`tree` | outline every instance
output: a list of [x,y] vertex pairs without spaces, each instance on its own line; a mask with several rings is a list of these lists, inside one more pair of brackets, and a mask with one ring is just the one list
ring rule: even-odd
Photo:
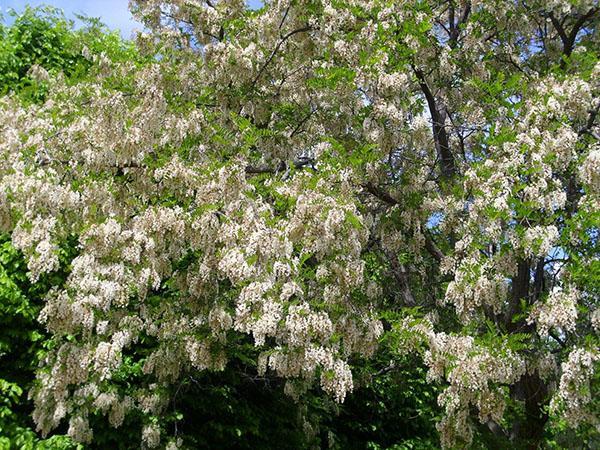
[[358,363],[373,356],[380,341],[395,343],[395,352],[422,354],[430,379],[443,387],[438,400],[445,413],[437,427],[444,447],[470,446],[474,435],[519,447],[537,448],[553,423],[578,430],[583,441],[598,443],[598,308],[600,196],[598,5],[588,2],[331,1],[267,2],[259,11],[246,10],[243,1],[136,1],[131,9],[152,32],[138,35],[138,47],[152,62],[142,65],[96,57],[90,78],[72,86],[59,77],[49,77],[46,103],[25,107],[11,96],[1,100],[0,225],[26,257],[31,282],[59,268],[59,243],[75,238],[79,244],[65,283],[48,293],[40,318],[53,338],[33,392],[36,424],[44,434],[68,419],[70,436],[83,443],[93,440],[89,421],[104,413],[115,428],[132,416],[144,423],[144,446],[179,445],[181,436],[166,427],[169,408],[181,382],[198,371],[222,371],[252,336],[258,375],[274,374],[287,380],[285,391],[300,399],[315,382],[340,403],[353,389]]

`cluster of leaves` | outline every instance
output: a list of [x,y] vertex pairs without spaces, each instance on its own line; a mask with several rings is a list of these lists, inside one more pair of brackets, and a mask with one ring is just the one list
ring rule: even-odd
[[77,16],[83,26],[76,30],[73,21],[66,18],[61,10],[48,6],[34,8],[28,7],[21,13],[10,10],[9,15],[14,19],[11,25],[0,23],[0,95],[17,92],[24,101],[40,101],[44,98],[45,87],[30,77],[30,69],[35,65],[41,66],[51,74],[62,73],[71,82],[81,81],[87,74],[92,62],[81,53],[85,47],[90,56],[103,54],[108,58],[119,61],[134,60],[138,57],[133,44],[122,39],[118,31],[111,31],[97,19],[83,16]]
[[43,330],[36,320],[42,305],[42,298],[52,285],[59,284],[66,278],[68,268],[66,262],[72,258],[73,244],[65,246],[62,253],[62,270],[47,277],[34,284],[30,283],[26,275],[27,269],[23,257],[11,244],[8,236],[4,235],[0,237],[0,363],[0,448],[76,448],[68,437],[59,435],[40,441],[34,430],[33,422],[30,416],[31,408],[26,393],[33,383],[35,369],[49,342]]

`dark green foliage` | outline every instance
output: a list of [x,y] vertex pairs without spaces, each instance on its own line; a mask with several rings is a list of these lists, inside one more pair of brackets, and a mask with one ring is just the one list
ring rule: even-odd
[[[181,438],[183,449],[259,449],[272,450],[325,448],[340,449],[432,449],[437,447],[437,434],[435,427],[437,388],[425,381],[425,369],[416,358],[408,357],[397,367],[383,367],[376,374],[374,366],[361,363],[365,378],[362,385],[341,406],[317,391],[309,391],[300,400],[295,401],[284,393],[284,381],[271,377],[258,376],[252,364],[235,358],[222,372],[201,371],[187,374],[174,389],[173,400],[161,420],[165,440]],[[108,427],[105,418],[98,416],[91,423],[95,430],[93,443],[89,448],[100,449],[108,448],[121,449],[135,448],[138,444],[142,423],[130,418],[118,431]],[[383,363],[388,356],[382,350],[374,363]],[[245,349],[248,355],[257,352],[249,341]]]
[[40,65],[49,71],[61,70],[69,77],[85,70],[87,62],[80,52],[76,52],[77,40],[72,30],[73,24],[65,19],[60,11],[49,7],[38,9],[34,9],[27,7],[22,15],[11,14],[16,17],[13,25],[9,27],[2,27],[0,46],[0,93],[5,94],[9,92],[20,92],[33,97],[39,96],[40,92],[35,92],[38,87],[27,75],[34,64]]
[[[62,71],[68,82],[79,81],[85,77],[93,62],[88,57],[104,53],[110,60],[135,60],[137,56],[134,45],[122,39],[117,31],[109,31],[98,19],[79,17],[85,26],[75,31],[73,21],[67,19],[60,9],[49,7],[27,8],[19,15],[14,12],[9,13],[14,17],[14,24],[7,26],[0,23],[0,94],[17,93],[23,100],[37,102],[43,100],[46,87],[30,77],[30,70],[33,65],[39,65],[52,75]],[[85,47],[89,54],[87,58],[82,55]]]
[[60,254],[61,266],[60,270],[44,277],[35,284],[31,284],[27,277],[27,268],[23,257],[11,244],[8,235],[1,235],[0,240],[0,448],[75,448],[68,438],[58,435],[41,442],[33,430],[35,428],[31,418],[32,406],[27,399],[27,391],[31,388],[37,366],[43,354],[47,338],[42,327],[37,321],[37,317],[43,305],[43,297],[52,286],[60,286],[66,278],[68,271],[68,264],[74,256],[75,246],[73,241],[65,243]]
[[365,385],[358,388],[339,409],[339,414],[331,418],[327,423],[333,435],[333,440],[337,449],[425,449],[436,448],[438,440],[435,425],[437,413],[437,387],[425,381],[426,369],[417,357],[410,355],[403,358],[396,358],[393,365],[383,365],[389,355],[384,351],[380,351],[371,367],[365,365]]
[[282,382],[261,377],[245,371],[249,368],[238,362],[231,363],[224,372],[218,373],[205,372],[190,375],[181,387],[173,405],[184,419],[177,426],[177,431],[183,435],[185,445],[190,448],[206,449],[219,448],[254,449],[299,449],[309,447],[310,437],[305,434],[302,428],[301,406],[295,403],[283,393]]

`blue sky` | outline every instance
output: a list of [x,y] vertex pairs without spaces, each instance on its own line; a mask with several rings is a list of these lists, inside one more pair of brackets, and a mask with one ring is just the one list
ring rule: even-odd
[[[63,10],[68,18],[74,19],[73,13],[83,14],[93,17],[100,17],[101,20],[112,29],[119,29],[124,37],[130,37],[134,29],[142,29],[142,25],[134,21],[128,10],[128,0],[0,0],[0,12],[4,15],[6,21],[6,11],[11,8],[21,12],[27,4],[33,6],[44,5],[49,5],[54,6]],[[249,6],[255,8],[260,7],[262,2],[259,0],[248,0]]]

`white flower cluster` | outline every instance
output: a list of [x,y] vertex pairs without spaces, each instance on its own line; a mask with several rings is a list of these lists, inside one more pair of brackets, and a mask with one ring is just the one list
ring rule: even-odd
[[57,269],[59,265],[58,254],[58,246],[51,241],[56,227],[57,221],[55,217],[45,218],[38,217],[34,218],[31,222],[21,220],[14,229],[12,236],[13,245],[27,254],[31,255],[28,261],[28,266],[30,279],[34,282],[38,280],[41,274],[51,272]]
[[473,433],[469,419],[469,408],[477,407],[480,422],[485,423],[489,420],[498,422],[502,419],[506,404],[505,393],[500,386],[516,382],[525,372],[525,361],[517,354],[507,348],[490,350],[475,343],[471,336],[456,336],[428,331],[430,350],[426,351],[425,360],[429,367],[428,378],[432,380],[446,379],[450,385],[440,394],[438,401],[445,410],[445,416],[438,425],[443,446],[453,447],[459,439],[470,442]]
[[534,307],[528,318],[528,323],[535,323],[539,334],[543,337],[547,337],[551,329],[557,328],[564,333],[572,332],[575,328],[578,315],[577,310],[579,295],[578,291],[574,287],[566,291],[559,288],[555,288],[544,302],[533,306]]
[[548,226],[536,226],[527,228],[521,241],[525,247],[532,255],[541,256],[548,254],[557,241],[559,236],[558,229],[553,224]]
[[581,179],[589,190],[592,193],[600,196],[600,146],[596,146],[588,155],[580,168],[579,173]]
[[558,390],[551,403],[551,411],[556,412],[561,412],[563,416],[571,426],[576,427],[582,423],[590,423],[598,427],[600,423],[598,419],[589,409],[593,400],[598,393],[592,391],[592,385],[591,381],[600,366],[600,354],[597,350],[589,350],[582,348],[576,348],[571,351],[567,360],[562,365],[562,373]]
[[[482,307],[488,307],[497,313],[500,312],[504,303],[508,289],[506,280],[502,273],[494,273],[492,269],[490,275],[485,273],[487,267],[494,267],[488,262],[484,263],[483,267],[478,266],[478,258],[471,258],[472,265],[467,264],[468,259],[465,259],[459,269],[455,271],[454,280],[449,283],[446,293],[445,301],[455,306],[458,315],[465,320],[469,320],[476,316]],[[479,275],[478,271],[485,272]]]

